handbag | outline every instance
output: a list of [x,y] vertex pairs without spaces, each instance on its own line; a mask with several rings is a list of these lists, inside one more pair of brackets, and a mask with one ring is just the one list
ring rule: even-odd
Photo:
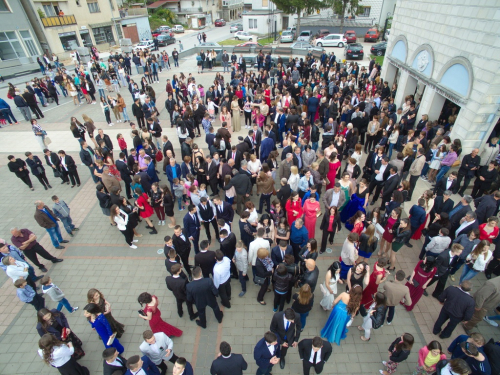
[[55,169],[53,173],[54,173],[54,177],[58,178],[62,177],[62,175],[60,171],[56,169]]
[[[419,287],[420,285],[420,283],[415,280],[411,280],[413,281],[413,284],[415,287]],[[409,276],[408,278],[407,276],[407,281],[408,279],[409,281],[411,276]]]
[[44,142],[47,146],[48,145],[52,143],[51,139],[47,136],[45,136],[44,138]]
[[267,279],[262,277],[256,276],[254,276],[255,283],[257,283],[259,285],[264,285],[266,280]]

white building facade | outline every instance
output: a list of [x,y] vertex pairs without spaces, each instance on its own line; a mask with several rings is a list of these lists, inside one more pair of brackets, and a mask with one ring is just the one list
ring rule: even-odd
[[461,139],[463,148],[463,155],[486,142],[500,115],[500,81],[497,76],[500,69],[500,39],[498,34],[500,29],[500,8],[497,0],[484,0],[480,2],[471,0],[455,0],[451,1],[427,0],[414,1],[398,0],[394,16],[388,45],[381,76],[389,82],[389,87],[396,81],[398,86],[395,104],[400,107],[407,95],[415,95],[418,100],[422,93],[417,122],[423,114],[428,114],[430,120],[437,120],[447,100],[460,108],[450,139]]

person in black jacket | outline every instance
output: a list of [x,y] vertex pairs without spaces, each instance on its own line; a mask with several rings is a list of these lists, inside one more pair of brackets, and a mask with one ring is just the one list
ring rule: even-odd
[[430,213],[430,223],[434,222],[435,215],[444,213],[448,214],[453,209],[454,205],[454,200],[450,199],[452,192],[449,190],[445,190],[442,196],[436,196],[434,199],[434,205]]
[[132,198],[131,186],[132,182],[132,177],[134,174],[129,168],[127,164],[127,161],[123,152],[120,152],[119,157],[119,158],[115,163],[117,169],[120,173],[121,178],[124,182],[126,191],[127,198],[130,199]]
[[75,162],[73,158],[65,153],[65,151],[61,150],[58,153],[61,163],[61,172],[67,175],[71,181],[72,188],[76,187],[74,186],[80,187],[80,179],[77,171],[77,167]]
[[20,178],[33,192],[34,190],[31,180],[29,176],[29,171],[26,164],[22,159],[18,158],[16,159],[13,155],[9,155],[8,158],[9,161],[8,166],[10,172],[15,173],[16,177]]
[[[247,173],[235,172],[233,177],[228,184],[223,187],[224,190],[228,190],[234,186],[237,197],[236,201],[237,205],[237,213],[241,216],[242,211],[242,207],[248,198],[252,189],[252,185],[250,177]],[[247,165],[246,161],[242,161],[241,163],[242,167]]]
[[25,89],[24,94],[23,92],[22,96],[26,102],[37,119],[44,118],[43,114],[38,106],[35,95],[31,93],[30,93],[28,89]]
[[[234,233],[228,233],[227,229],[222,229],[219,234],[220,235],[219,239],[220,243],[220,249],[224,255],[230,259],[233,259],[235,254],[236,248],[237,239]],[[238,279],[238,271],[234,262],[231,262],[231,272],[234,278]]]
[[386,367],[388,371],[380,371],[384,375],[388,375],[396,372],[396,370],[399,364],[404,361],[408,358],[414,343],[414,336],[408,333],[404,333],[404,334],[394,340],[390,346],[388,350],[389,354],[389,361],[382,361],[382,364]]
[[303,375],[310,375],[310,369],[314,368],[316,374],[320,374],[323,370],[324,365],[328,360],[332,353],[332,346],[328,341],[320,339],[322,338],[317,336],[312,339],[304,339],[298,343],[298,347],[299,355],[303,365]]
[[139,98],[135,98],[137,99],[134,99],[134,103],[132,106],[132,114],[136,117],[138,128],[142,128],[146,126],[145,122],[145,118],[141,103]]
[[100,145],[101,141],[104,141],[106,147],[111,153],[113,149],[113,144],[110,138],[106,133],[105,135],[102,129],[98,129],[98,134],[95,138],[96,142]]
[[[480,158],[478,155],[480,149],[473,149],[471,153],[463,157],[461,165],[458,171],[457,183],[453,191],[455,195],[458,192],[462,197],[464,193],[476,171],[480,168]],[[459,189],[461,182],[464,177],[464,185]]]
[[280,182],[281,183],[281,187],[277,193],[276,198],[280,201],[281,207],[285,207],[286,203],[290,197],[291,195],[291,188],[289,184],[288,183],[286,178],[282,178]]
[[196,254],[194,259],[194,263],[196,267],[200,267],[204,278],[210,278],[211,275],[213,275],[213,268],[216,262],[215,255],[215,251],[208,250],[209,246],[209,241],[203,240],[200,244],[200,253]]
[[189,256],[191,248],[191,244],[190,244],[188,235],[184,229],[182,229],[180,225],[174,226],[174,233],[172,236],[173,245],[176,251],[179,255],[182,261],[184,267],[190,280],[192,278],[191,267],[189,264]]
[[278,342],[281,344],[280,368],[283,369],[285,366],[285,359],[287,351],[290,347],[296,347],[301,333],[301,322],[298,316],[291,308],[287,308],[284,312],[278,312],[274,314],[270,326],[270,331],[276,334],[279,338]]
[[95,154],[93,149],[88,145],[86,141],[82,140],[84,141],[80,141],[81,146],[80,155],[80,156],[82,163],[86,165],[89,169],[92,177],[95,183],[99,183],[99,177],[94,174],[95,166]]
[[489,217],[496,216],[500,202],[500,192],[496,191],[494,194],[483,196],[474,200],[475,208],[476,208],[475,212],[477,216],[477,219],[480,224],[486,223]]
[[325,214],[321,223],[320,228],[322,232],[322,238],[321,245],[319,253],[322,254],[326,251],[327,238],[329,237],[329,241],[330,245],[333,245],[333,241],[336,233],[341,230],[341,221],[340,216],[338,213],[338,207],[332,206]]
[[109,347],[103,351],[102,357],[103,359],[103,375],[123,375],[127,372],[127,368],[126,364],[127,360],[119,354],[118,350],[113,347]]
[[33,175],[37,177],[40,182],[45,189],[46,190],[48,190],[48,188],[52,188],[46,176],[45,171],[45,170],[41,161],[38,156],[32,155],[32,153],[28,151],[24,154],[27,156],[26,162],[27,164],[30,168]]
[[498,163],[494,160],[487,165],[480,168],[478,175],[474,182],[474,184],[471,195],[475,199],[481,197],[485,192],[490,190],[492,183],[497,180],[498,176],[498,170],[497,172]]
[[196,320],[197,325],[205,329],[206,327],[206,316],[205,311],[207,306],[211,307],[218,322],[221,323],[223,318],[223,314],[220,310],[216,298],[218,295],[218,291],[211,279],[202,277],[202,271],[200,267],[195,267],[193,270],[193,281],[186,285],[187,293],[187,300],[196,305],[200,319]]
[[223,341],[220,345],[220,352],[217,357],[212,363],[210,370],[210,375],[243,375],[243,371],[245,371],[248,367],[247,363],[241,354],[236,354],[231,352],[231,346],[227,342]]
[[171,267],[172,276],[167,276],[165,280],[167,287],[173,294],[176,299],[178,313],[179,317],[183,317],[183,303],[186,303],[190,319],[192,321],[200,315],[198,313],[194,313],[193,307],[193,303],[187,300],[187,291],[188,279],[181,277],[182,269],[181,264],[177,263]]
[[[458,286],[450,286],[440,295],[438,299],[443,305],[443,306],[433,328],[433,334],[438,336],[442,339],[449,338],[457,325],[461,322],[467,322],[472,318],[475,308],[475,302],[473,298],[469,293],[472,288],[472,284],[469,280],[465,280]],[[442,330],[441,329],[442,325],[449,319],[448,325]]]

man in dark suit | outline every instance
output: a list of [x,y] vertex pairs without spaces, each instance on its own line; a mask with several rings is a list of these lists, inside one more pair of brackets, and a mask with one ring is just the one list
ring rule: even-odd
[[[425,200],[421,197],[418,201],[418,204],[412,206],[409,213],[410,215],[411,234],[410,238],[425,221],[426,213],[425,209],[423,208],[425,204]],[[410,239],[408,239],[408,241],[405,245],[411,248],[414,246],[409,243]]]
[[[174,233],[172,239],[173,247],[181,259],[184,267],[190,279],[192,276],[191,271],[188,260],[191,248],[188,235],[185,229],[182,229],[180,225],[177,225],[174,229]],[[167,241],[166,237],[164,241]]]
[[[247,170],[239,169],[241,171],[236,173],[228,184],[224,186],[223,190],[229,190],[233,186],[234,186],[236,194],[237,213],[240,215],[244,209],[244,205],[249,196],[252,189],[252,185],[250,177]],[[247,165],[246,161],[242,161],[242,167]]]
[[216,214],[216,215],[218,219],[222,219],[231,226],[234,216],[234,211],[231,205],[227,202],[221,200],[220,197],[217,196],[213,198],[213,202],[215,206]]
[[64,150],[59,150],[58,153],[61,162],[60,169],[62,173],[70,178],[72,187],[75,187],[75,185],[80,186],[80,179],[77,170],[76,164],[74,160],[71,156],[66,154]]
[[95,166],[95,155],[94,151],[85,141],[81,140],[80,142],[81,146],[81,149],[79,154],[82,162],[84,164],[89,168],[91,175],[95,183],[99,183],[99,177],[94,174]]
[[69,185],[69,180],[67,175],[62,173],[60,169],[61,162],[57,154],[47,149],[44,149],[44,155],[46,163],[46,164],[52,168],[54,175],[55,178],[57,173],[62,180],[61,184],[68,183]]
[[286,155],[288,154],[292,154],[293,152],[292,146],[288,145],[288,141],[286,140],[283,141],[283,147],[284,145],[281,155],[281,159],[282,161],[286,159]]
[[451,231],[453,232],[457,230],[461,223],[461,221],[469,211],[472,211],[470,204],[472,201],[472,197],[469,195],[464,195],[460,202],[450,211],[449,216]]
[[452,226],[452,233],[450,233],[450,236],[453,240],[462,234],[466,234],[475,229],[479,229],[479,224],[477,220],[477,216],[475,212],[469,210],[464,217],[460,221],[456,226]]
[[454,205],[454,201],[450,199],[450,197],[452,193],[450,190],[445,190],[442,196],[436,196],[434,200],[434,205],[430,213],[430,221],[428,222],[432,223],[434,220],[436,214],[440,214],[445,213],[449,214],[449,212],[453,209]]
[[137,355],[130,357],[127,361],[127,366],[128,370],[124,375],[134,375],[139,373],[143,373],[146,375],[160,375],[160,372],[158,368],[147,356],[142,356]]
[[264,131],[264,137],[261,143],[260,159],[262,163],[265,162],[268,158],[271,151],[273,151],[273,150],[275,146],[275,142],[269,137],[269,133],[266,129],[266,131]]
[[273,262],[275,269],[280,263],[284,262],[284,259],[285,255],[293,255],[293,250],[292,246],[287,243],[286,241],[282,240],[280,240],[279,245],[272,248],[271,253],[271,258]]
[[[433,334],[438,336],[442,339],[449,338],[457,325],[461,322],[467,322],[472,318],[475,308],[475,302],[473,298],[469,293],[473,287],[469,280],[465,280],[458,286],[450,286],[440,295],[438,299],[443,305],[437,320],[433,328]],[[448,320],[450,321],[445,328],[441,332],[441,326]]]
[[257,124],[253,124],[253,142],[255,150],[255,154],[258,159],[259,157],[259,151],[261,146],[262,138],[262,132]]
[[378,199],[381,191],[384,185],[390,174],[390,170],[388,166],[389,158],[385,157],[381,161],[380,166],[374,169],[371,177],[371,181],[369,187],[369,192],[370,194],[375,190],[372,200],[370,204],[373,206]]
[[474,200],[476,211],[477,217],[480,224],[486,223],[488,218],[492,216],[495,216],[498,211],[498,208],[500,200],[500,192],[496,191],[494,194],[482,196],[483,197],[478,198]]
[[113,148],[113,144],[109,136],[105,134],[104,133],[102,129],[98,129],[98,135],[95,136],[95,139],[98,145],[100,145],[101,141],[104,141],[106,148],[112,153]]
[[437,281],[437,284],[434,291],[432,294],[433,298],[439,299],[439,297],[444,290],[446,285],[447,279],[452,268],[458,263],[459,257],[463,250],[463,246],[457,243],[451,244],[451,249],[448,249],[440,253],[436,258],[436,264],[437,270],[432,280],[427,286],[427,288]]
[[196,324],[202,328],[206,328],[206,315],[205,311],[207,306],[211,307],[219,324],[222,322],[223,314],[220,310],[216,298],[218,295],[218,291],[211,279],[202,277],[202,271],[200,267],[195,267],[193,270],[193,281],[187,285],[187,300],[196,305],[199,315],[199,320],[196,320]]
[[188,301],[186,292],[188,280],[180,276],[182,272],[182,267],[178,262],[171,267],[172,276],[167,276],[165,280],[167,287],[173,294],[176,299],[177,304],[177,308],[179,317],[183,317],[183,303],[186,302],[187,307],[191,322],[198,317],[198,313],[194,313],[193,306],[192,302]]
[[220,351],[216,359],[212,363],[210,370],[210,375],[243,375],[243,371],[247,369],[248,365],[241,354],[236,354],[231,352],[231,346],[227,342],[223,341],[220,345]]
[[[220,232],[220,239],[219,237],[220,245],[220,249],[225,256],[232,260],[234,256],[236,249],[237,239],[234,233],[228,233],[227,229],[222,229]],[[238,279],[238,271],[236,267],[234,262],[231,262],[231,269],[232,277]]]
[[279,338],[282,344],[281,348],[280,367],[282,370],[285,366],[285,357],[289,347],[296,347],[301,331],[301,324],[299,315],[294,312],[291,308],[288,308],[284,311],[275,313],[273,316],[270,327],[270,331],[274,332]]
[[[480,158],[478,155],[480,149],[473,149],[471,153],[467,155],[463,156],[462,162],[460,167],[458,171],[457,183],[453,191],[456,195],[457,191],[462,197],[471,180],[474,176],[476,171],[480,168]],[[464,185],[459,189],[461,182],[464,177]]]
[[197,213],[197,207],[192,204],[188,206],[188,213],[184,216],[183,221],[184,229],[187,233],[188,237],[193,243],[195,254],[198,254],[199,250],[199,244],[200,226],[200,222]]
[[124,182],[126,191],[127,198],[130,199],[132,198],[132,194],[131,189],[132,180],[131,176],[133,176],[133,172],[129,169],[125,158],[125,155],[122,151],[119,155],[119,158],[115,163],[117,169],[120,173],[121,178]]
[[173,156],[175,159],[175,154],[172,143],[171,142],[166,135],[164,135],[162,136],[163,146],[163,155],[166,159],[167,155],[167,151],[170,150],[172,154],[172,158]]
[[258,367],[256,374],[259,375],[270,375],[272,370],[273,366],[279,362],[281,354],[280,351],[280,345],[279,340],[276,334],[270,331],[267,331],[264,336],[256,345],[254,349],[254,358]]
[[[242,136],[239,136],[238,139],[239,143],[236,145],[236,149],[240,151],[242,155],[246,152],[250,152],[249,153],[252,151],[251,142],[249,139],[246,142]],[[248,137],[249,136],[245,137],[248,138]]]
[[127,158],[127,164],[130,170],[134,171],[133,170],[134,165],[138,165],[138,156],[137,152],[135,148],[131,148],[129,151],[130,153]]
[[310,369],[314,367],[316,374],[320,374],[323,370],[324,365],[328,360],[332,353],[332,346],[328,341],[320,339],[322,338],[317,336],[312,339],[305,339],[299,342],[298,347],[299,355],[303,365],[303,375],[310,375]]
[[[391,199],[393,193],[397,188],[399,184],[399,178],[398,171],[397,167],[390,165],[388,169],[389,169],[389,175],[385,181],[383,189],[382,197],[382,201],[380,209],[383,211],[386,207],[386,205]],[[377,196],[375,194],[374,198]]]
[[125,358],[121,356],[117,350],[113,346],[104,350],[102,354],[103,362],[103,375],[115,375],[119,374],[123,375],[127,370],[126,364],[127,362]]
[[230,159],[234,160],[234,168],[238,170],[240,169],[241,163],[243,156],[242,152],[237,149],[236,146],[232,146],[232,148],[227,151],[227,157],[228,163]]
[[217,177],[219,168],[215,161],[214,161],[210,155],[207,155],[206,158],[207,166],[207,170],[206,177],[211,188],[212,192],[211,196],[219,195],[217,194],[219,193],[218,186],[218,182],[219,182]]
[[457,188],[456,187],[457,183],[456,177],[457,179],[457,172],[454,171],[450,173],[448,177],[443,177],[438,181],[437,182],[434,188],[434,193],[438,196],[442,196],[444,192],[444,191],[448,190],[452,191]]
[[217,223],[216,211],[215,207],[211,201],[207,197],[203,197],[200,199],[200,203],[197,208],[198,216],[205,229],[207,237],[209,244],[211,244],[211,240],[210,225],[212,225],[214,229],[217,242],[219,239],[219,231]]
[[213,268],[216,261],[215,258],[215,251],[208,250],[209,246],[209,241],[203,240],[200,244],[200,252],[196,254],[194,259],[195,267],[200,267],[204,278],[210,278],[213,272]]
[[[253,136],[254,138],[254,132],[251,128],[248,132],[248,134],[244,139],[243,143],[247,146],[248,149],[247,152],[252,153],[256,152],[255,151],[255,146]],[[243,153],[246,151],[242,151]],[[238,144],[237,147],[239,146]]]
[[140,171],[139,168],[139,164],[134,164],[133,169],[134,175],[139,175],[141,179],[140,182],[142,186],[144,191],[147,192],[151,191],[151,188],[152,182],[150,177],[146,171]]

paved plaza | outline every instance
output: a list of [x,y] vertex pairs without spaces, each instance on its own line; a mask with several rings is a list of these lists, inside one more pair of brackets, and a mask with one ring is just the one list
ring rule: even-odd
[[[219,351],[219,343],[224,340],[231,344],[233,352],[243,354],[249,366],[246,373],[253,374],[256,370],[252,348],[269,328],[272,316],[273,293],[266,293],[267,306],[261,306],[256,300],[258,288],[249,282],[246,295],[239,299],[240,284],[232,279],[232,306],[229,310],[221,306],[224,316],[223,322],[218,325],[211,310],[207,311],[207,329],[201,329],[185,314],[183,318],[178,318],[174,297],[165,285],[165,255],[157,255],[157,250],[163,247],[163,237],[174,233],[167,225],[159,227],[157,235],[149,235],[144,222],[137,228],[142,235],[135,251],[125,244],[123,236],[102,213],[95,196],[95,185],[90,176],[88,168],[80,164],[79,145],[69,129],[70,116],[76,116],[81,122],[83,113],[94,119],[97,128],[103,128],[113,141],[117,150],[116,134],[123,133],[130,149],[129,123],[117,123],[109,128],[99,105],[74,106],[70,98],[62,98],[58,107],[52,104],[44,109],[45,118],[39,122],[53,142],[48,148],[56,152],[61,149],[75,158],[82,184],[79,188],[62,185],[47,169],[47,175],[54,189],[46,191],[31,174],[35,191],[31,192],[6,166],[8,153],[24,159],[24,152],[31,151],[43,160],[43,155],[27,121],[0,130],[0,181],[2,219],[0,223],[0,237],[10,242],[10,228],[15,226],[32,230],[47,250],[65,261],[54,265],[45,260],[48,272],[55,284],[62,289],[73,306],[79,306],[80,310],[71,315],[64,310],[72,329],[82,340],[86,356],[78,362],[89,368],[91,374],[101,374],[103,344],[82,314],[89,288],[98,288],[111,304],[114,318],[125,325],[126,330],[120,341],[125,348],[124,357],[138,354],[143,331],[150,328],[147,322],[139,318],[137,296],[145,291],[158,296],[162,319],[184,331],[181,338],[173,338],[175,355],[186,357],[195,369],[195,374],[209,374],[211,363]],[[416,366],[419,348],[438,337],[431,332],[441,306],[429,293],[429,297],[423,297],[412,312],[408,313],[402,306],[397,307],[394,323],[373,331],[371,341],[362,342],[356,326],[362,324],[362,317],[356,317],[346,339],[338,346],[333,343],[333,353],[324,370],[324,374],[378,374],[382,360],[387,360],[387,349],[396,337],[406,332],[414,334],[415,342],[410,358],[398,367],[398,374],[410,374]],[[12,281],[2,272],[0,278],[0,374],[56,374],[57,370],[44,364],[37,353],[39,336],[36,330],[36,316],[34,308],[18,301]],[[72,239],[63,233],[64,238],[70,240],[63,251],[54,249],[47,234],[34,220],[34,202],[39,199],[52,206],[51,196],[55,194],[70,205],[72,217],[79,230]],[[180,149],[175,130],[171,128],[164,109],[165,93],[165,80],[182,71],[187,76],[190,71],[207,90],[214,78],[215,71],[198,75],[194,56],[181,61],[181,68],[160,73],[160,84],[154,84],[163,132],[167,135],[180,155]],[[315,303],[300,339],[317,336],[329,316],[319,305],[322,295],[318,284],[315,293]],[[398,253],[397,270],[402,269],[409,275],[418,261],[422,241],[413,241],[413,249],[405,247]],[[336,237],[332,253],[320,254],[318,264],[322,283],[327,267],[337,259],[348,231],[344,228]],[[285,370],[274,366],[273,374],[302,374],[302,368],[297,349],[292,349],[288,352]],[[480,322],[477,330],[487,337],[498,337],[498,330]],[[431,185],[420,180],[413,195],[415,201]],[[126,89],[122,89],[130,118],[132,101],[130,93]],[[440,340],[445,348],[457,335],[465,333],[459,325],[449,340]],[[484,273],[471,280],[475,290],[485,282]],[[19,121],[23,118],[7,97],[5,89],[0,94],[13,108],[14,114]],[[180,212],[175,208],[176,222],[181,224],[185,211]],[[203,136],[194,140],[206,150],[206,145]],[[47,308],[55,308],[56,304],[46,296]],[[239,225],[233,225],[234,233],[239,238]],[[405,206],[406,216],[413,202],[406,202]],[[159,174],[163,184],[167,181],[165,174]],[[376,255],[368,262],[373,269]],[[259,203],[255,193],[251,201]],[[207,238],[203,229],[200,240]],[[212,243],[211,250],[217,249],[217,243]],[[133,78],[137,83],[140,77],[134,74]],[[320,220],[315,231],[318,237]],[[216,129],[220,127],[220,121],[216,120]],[[244,135],[244,128],[236,135]],[[452,196],[456,203],[459,196]],[[172,365],[168,363],[170,375]]]

